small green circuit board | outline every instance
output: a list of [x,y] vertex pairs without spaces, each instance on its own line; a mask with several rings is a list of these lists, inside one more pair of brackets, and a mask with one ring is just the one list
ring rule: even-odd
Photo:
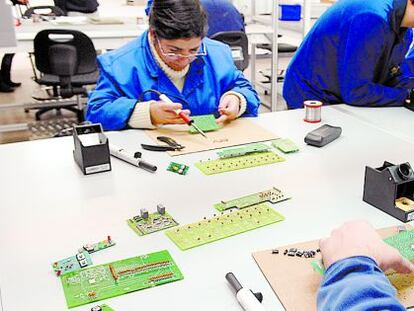
[[278,149],[285,153],[293,153],[299,151],[299,147],[292,141],[290,139],[284,138],[286,139],[279,139],[272,141],[272,145],[273,147]]
[[[218,130],[221,127],[217,124],[214,114],[208,115],[192,116],[193,122],[194,120],[194,124],[204,132],[209,132]],[[198,133],[196,129],[195,128],[191,126],[188,131],[192,134],[196,134]]]
[[136,216],[131,219],[127,220],[128,225],[139,235],[141,236],[149,234],[169,228],[173,227],[178,225],[178,222],[175,221],[172,216],[167,213],[161,214],[158,212],[154,212],[156,213],[149,214],[147,219],[140,216]]
[[115,310],[108,306],[109,305],[103,304],[101,305],[99,305],[91,308],[91,311],[115,311]]
[[92,265],[92,260],[88,252],[87,251],[83,251],[81,252],[80,252],[76,255],[53,263],[52,266],[57,276],[65,275],[66,274],[86,267]]
[[238,157],[221,159],[202,161],[195,163],[195,166],[199,169],[206,175],[211,175],[254,167],[271,164],[284,161],[286,160],[274,152],[262,152]]
[[268,190],[256,193],[235,199],[214,204],[214,208],[221,212],[230,209],[234,208],[241,209],[254,205],[265,202],[269,202],[274,204],[291,198],[286,196],[282,191],[274,187]]
[[189,166],[182,164],[177,163],[175,162],[171,162],[168,167],[167,170],[180,175],[185,175],[188,173],[189,167]]
[[61,277],[62,284],[68,307],[71,308],[113,297],[183,279],[183,275],[175,263],[168,251],[164,250],[159,252],[149,254],[130,258],[88,268],[68,273]]
[[283,216],[274,210],[266,203],[263,203],[258,205],[246,208],[239,211],[231,212],[200,221],[192,224],[186,225],[167,231],[166,234],[181,250],[186,250],[242,233],[284,220]]
[[227,158],[232,158],[236,157],[243,156],[254,153],[266,152],[270,150],[272,148],[271,147],[265,144],[261,143],[255,143],[257,144],[252,144],[244,146],[239,148],[235,148],[227,149],[217,152],[218,156],[222,159]]
[[115,245],[116,244],[108,235],[108,238],[107,239],[96,243],[90,244],[85,244],[80,250],[79,248],[79,252],[87,251],[88,253],[92,253],[111,247]]
[[398,233],[398,234],[392,236],[385,239],[384,240],[387,244],[395,248],[400,252],[402,256],[409,260],[414,260],[414,231],[410,230],[406,230],[408,231],[403,231]]
[[326,270],[323,264],[322,260],[314,260],[310,262],[311,266],[312,266],[313,270],[322,276],[324,276],[326,272]]

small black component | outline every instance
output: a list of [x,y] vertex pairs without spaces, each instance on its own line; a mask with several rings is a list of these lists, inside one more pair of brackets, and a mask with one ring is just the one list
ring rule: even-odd
[[279,250],[277,249],[273,249],[272,252],[272,254],[279,254]]
[[134,158],[137,159],[142,157],[142,153],[140,152],[135,152],[134,154]]
[[302,257],[304,252],[302,251],[297,251],[296,254],[297,257]]
[[91,308],[91,311],[102,311],[102,308],[98,305],[99,306],[95,306]]
[[332,126],[327,124],[324,125],[312,131],[307,134],[304,140],[307,144],[318,147],[322,147],[328,144],[339,137],[341,135],[342,131],[341,127]]
[[285,255],[289,252],[288,251],[286,248],[283,254],[284,255]]
[[290,247],[289,252],[297,252],[297,248],[291,248]]
[[295,253],[291,252],[290,251],[287,255],[291,257],[294,257],[295,255]]

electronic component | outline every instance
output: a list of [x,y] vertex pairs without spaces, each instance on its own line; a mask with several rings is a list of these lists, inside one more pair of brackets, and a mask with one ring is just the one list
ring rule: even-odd
[[108,305],[104,304],[100,305],[99,305],[91,308],[91,311],[114,311],[114,309],[110,308]]
[[212,160],[202,161],[195,163],[195,166],[199,169],[206,175],[210,175],[254,167],[271,164],[284,161],[286,160],[274,152],[261,152],[238,157]]
[[227,210],[233,208],[242,209],[246,207],[254,205],[268,201],[273,204],[289,199],[291,197],[286,196],[282,191],[274,187],[272,189],[256,193],[228,201],[223,201],[219,203],[214,204],[214,208],[220,211]]
[[175,162],[171,162],[168,167],[167,170],[178,174],[181,175],[185,175],[188,173],[189,167],[189,166],[182,164],[180,164]]
[[195,223],[178,227],[166,232],[166,234],[181,250],[185,250],[212,242],[274,223],[284,220],[284,217],[271,208],[266,202],[255,206],[245,208],[241,210],[227,213],[209,219],[205,219]]
[[221,151],[217,152],[217,153],[221,159],[228,158],[232,158],[246,155],[254,153],[266,152],[270,150],[271,149],[268,145],[261,143],[254,143],[256,144],[252,144],[237,148],[225,149]]
[[107,248],[115,245],[116,243],[112,240],[110,236],[108,236],[107,239],[96,243],[90,244],[85,244],[80,250],[79,248],[79,252],[87,251],[89,253],[93,253]]
[[140,216],[136,216],[132,218],[127,220],[128,225],[140,236],[152,233],[173,227],[178,225],[178,222],[175,221],[172,216],[165,211],[165,207],[161,204],[157,204],[157,212],[151,214],[150,215],[146,209],[141,209]]
[[83,251],[76,254],[76,255],[53,263],[52,266],[57,276],[60,276],[70,272],[78,270],[86,267],[92,265],[92,261],[90,256],[88,252],[87,251]]
[[342,131],[341,127],[332,126],[327,124],[324,125],[312,131],[307,134],[304,140],[307,144],[318,147],[322,147],[328,144],[336,139],[341,135]]
[[398,233],[398,234],[392,236],[385,239],[384,238],[384,242],[391,246],[395,248],[400,252],[402,256],[409,260],[414,260],[414,251],[412,247],[414,243],[414,231],[410,230],[406,230],[408,231],[403,231]]
[[293,153],[299,151],[299,147],[292,141],[290,139],[284,138],[286,139],[281,139],[273,140],[271,144],[272,144],[273,147],[278,149],[284,153]]
[[183,279],[183,275],[167,250],[130,258],[71,272],[62,276],[61,280],[68,308],[71,308],[136,291],[176,281]]
[[[217,123],[214,115],[210,114],[208,115],[192,116],[192,118],[196,126],[202,130],[204,132],[209,132],[218,130],[220,127]],[[195,134],[199,132],[191,126],[188,131],[192,134]]]

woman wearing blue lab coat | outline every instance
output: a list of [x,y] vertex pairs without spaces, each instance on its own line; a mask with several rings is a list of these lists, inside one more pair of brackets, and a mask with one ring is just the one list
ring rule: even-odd
[[321,16],[306,37],[289,65],[286,74],[283,93],[289,108],[302,108],[304,100],[319,100],[326,104],[344,103],[356,106],[374,106],[378,107],[403,105],[407,97],[408,89],[414,87],[414,82],[412,68],[412,55],[405,57],[412,41],[412,31],[414,15],[414,7],[413,0],[342,0],[333,5],[330,9]]
[[[159,125],[183,123],[173,110],[181,109],[188,115],[214,114],[218,117],[217,122],[223,124],[241,116],[257,116],[258,108],[260,102],[257,94],[250,83],[235,66],[229,49],[225,44],[205,38],[206,26],[206,16],[198,0],[155,0],[150,15],[150,29],[133,41],[121,48],[98,57],[100,76],[95,90],[91,93],[87,108],[86,119],[93,122],[100,122],[106,130],[117,130],[127,128],[152,128]],[[163,93],[172,100],[175,104],[159,101],[159,93]]]

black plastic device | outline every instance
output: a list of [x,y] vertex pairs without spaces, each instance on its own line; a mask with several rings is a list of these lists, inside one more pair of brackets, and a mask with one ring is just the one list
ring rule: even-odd
[[340,136],[342,132],[342,128],[341,127],[333,126],[326,124],[312,131],[307,134],[304,140],[307,144],[318,147],[322,147],[326,145],[336,139]]

